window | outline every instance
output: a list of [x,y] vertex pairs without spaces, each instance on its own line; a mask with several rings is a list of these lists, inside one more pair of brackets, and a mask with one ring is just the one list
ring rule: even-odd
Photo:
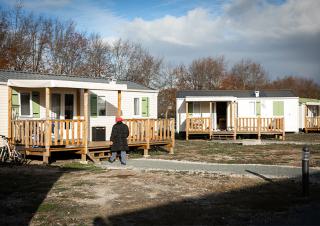
[[149,97],[142,97],[142,116],[144,117],[148,117],[149,115]]
[[258,101],[256,103],[256,116],[261,116],[261,103],[262,102]]
[[74,113],[74,98],[73,94],[65,94],[65,119],[73,119]]
[[188,105],[188,112],[189,114],[196,113],[201,113],[200,110],[200,102],[189,102]]
[[51,100],[51,117],[54,119],[60,119],[61,111],[61,95],[59,94],[54,93],[53,95],[52,93]]
[[90,97],[90,107],[91,117],[97,117],[97,95],[95,94],[91,94]]
[[139,98],[134,98],[134,115],[139,115],[140,114],[139,110],[140,110],[139,102]]
[[105,116],[106,114],[106,98],[104,96],[100,96],[98,97],[97,106],[98,116]]
[[98,96],[95,94],[91,94],[90,97],[90,105],[91,117],[104,116],[106,116],[106,97],[104,96]]
[[273,115],[276,116],[283,116],[284,114],[284,102],[282,101],[273,101]]
[[192,113],[201,113],[200,110],[200,102],[193,102],[193,110],[194,112]]
[[249,113],[249,115],[254,116],[252,115],[256,115],[256,108],[255,101],[250,101],[249,104],[249,109],[248,107]]
[[28,116],[30,116],[31,109],[30,106],[30,93],[21,93],[20,97],[21,105],[21,115]]

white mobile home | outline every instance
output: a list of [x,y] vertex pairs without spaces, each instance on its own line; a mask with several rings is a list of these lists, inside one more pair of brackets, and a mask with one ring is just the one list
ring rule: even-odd
[[299,129],[306,132],[306,133],[316,131],[320,131],[320,100],[316,99],[304,98],[300,98],[299,101],[299,116],[300,114],[299,121]]
[[[149,148],[151,134],[147,134],[146,130],[152,127],[154,135],[158,135],[158,127],[157,110],[157,101],[158,91],[127,81],[111,81],[104,78],[97,78],[81,76],[60,75],[7,71],[0,71],[0,118],[2,123],[0,127],[0,134],[11,137],[14,143],[26,146],[31,154],[40,150],[50,152],[50,146],[53,151],[79,148],[89,149],[90,145],[96,148],[104,148],[108,146],[105,142],[98,145],[93,142],[103,142],[109,140],[112,126],[115,122],[115,116],[122,116],[129,127],[131,133],[129,139],[132,143],[142,141],[147,144],[146,149]],[[171,123],[166,122],[168,134],[165,138],[169,137]]]
[[298,132],[299,128],[299,98],[294,95],[290,90],[264,91],[232,90],[213,90],[211,91],[181,91],[177,92],[176,107],[177,132],[185,132],[187,137],[192,134],[207,134],[211,136],[229,136],[236,139],[237,134],[257,134],[259,138],[264,134],[271,134],[280,135],[284,138],[286,132]]

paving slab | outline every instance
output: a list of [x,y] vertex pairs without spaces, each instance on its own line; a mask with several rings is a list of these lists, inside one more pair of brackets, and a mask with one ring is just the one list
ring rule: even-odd
[[[108,169],[127,169],[150,170],[173,171],[198,172],[215,173],[229,175],[239,175],[253,177],[260,177],[264,179],[273,178],[293,178],[297,179],[301,178],[302,171],[301,167],[286,166],[274,165],[250,164],[226,164],[210,163],[200,162],[182,161],[172,160],[150,159],[129,159],[126,166],[121,165],[119,162],[112,163],[106,162],[102,162],[101,166]],[[320,168],[319,167],[315,168],[310,168],[310,177],[311,181],[320,181]]]

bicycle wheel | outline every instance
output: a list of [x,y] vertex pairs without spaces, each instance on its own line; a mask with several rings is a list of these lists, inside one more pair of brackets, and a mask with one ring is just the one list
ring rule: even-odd
[[4,148],[1,148],[1,157],[0,158],[1,162],[5,162],[9,159],[9,155],[8,150],[6,147],[2,147]]
[[12,148],[11,151],[12,155],[12,159],[14,163],[23,164],[27,161],[26,160],[19,151],[18,151],[14,148]]

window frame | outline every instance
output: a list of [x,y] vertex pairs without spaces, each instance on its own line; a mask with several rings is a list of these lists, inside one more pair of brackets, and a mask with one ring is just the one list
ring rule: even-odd
[[[251,101],[251,100],[247,103],[249,103],[249,106],[248,106],[250,110],[250,115],[253,116],[257,116],[256,113],[256,101]],[[253,113],[252,110],[251,112],[252,108],[253,106]],[[251,113],[252,112],[252,115]]]
[[[140,102],[140,98],[138,97],[134,97],[133,100],[133,104],[134,104],[133,108],[134,110],[133,115],[135,116],[139,116],[141,115],[140,111],[141,113],[140,105],[141,107]],[[136,111],[137,109],[137,113]]]
[[[19,95],[20,99],[19,97],[19,105],[20,103],[19,109],[20,117],[33,117],[32,101],[32,91],[27,91],[29,92],[20,92]],[[28,94],[29,96],[29,113],[28,115],[24,114],[22,114],[22,95],[25,95],[23,94]]]
[[[102,117],[107,115],[107,109],[106,102],[107,104],[106,98],[106,96],[98,95],[97,95],[97,117]],[[102,104],[98,102],[100,101],[98,100],[103,99],[104,101],[103,105],[104,107],[104,112],[105,110],[104,114],[100,114],[100,106],[103,106],[99,104]]]

